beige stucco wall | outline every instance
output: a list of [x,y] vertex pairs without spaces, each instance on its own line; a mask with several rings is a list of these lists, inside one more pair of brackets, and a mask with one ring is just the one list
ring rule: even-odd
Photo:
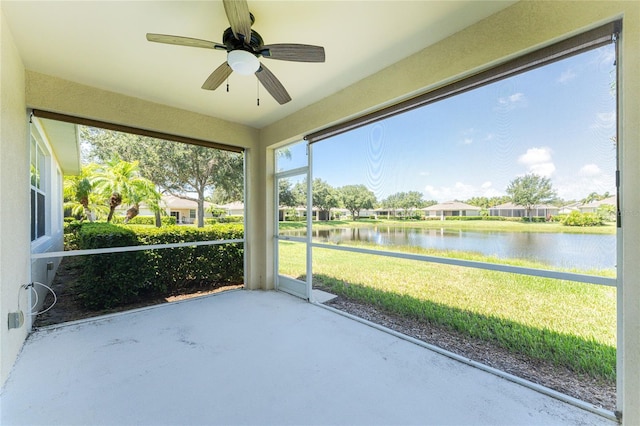
[[27,103],[30,108],[62,113],[69,115],[171,134],[248,148],[254,147],[258,141],[259,134],[257,129],[213,117],[163,105],[50,76],[27,70],[26,77],[26,95]]
[[[621,79],[620,136],[622,175],[621,182],[623,231],[622,236],[622,259],[620,275],[623,288],[620,298],[623,317],[621,334],[624,369],[620,373],[620,406],[624,411],[624,423],[631,425],[640,424],[640,264],[640,192],[636,189],[640,179],[640,84],[640,2],[588,1],[522,1],[476,24],[329,97],[261,130],[261,142],[268,151],[285,141],[297,141],[306,134],[368,111],[372,111],[419,93],[444,85],[506,60],[620,17],[624,18],[620,70]],[[272,167],[272,156],[267,156],[268,167]]]
[[8,330],[8,313],[18,311],[18,302],[23,312],[28,305],[26,292],[18,287],[29,282],[30,252],[30,221],[29,214],[15,214],[17,210],[28,213],[30,209],[29,186],[29,148],[27,134],[27,120],[24,90],[25,86],[23,65],[0,8],[0,201],[0,270],[0,383],[4,383],[26,336],[28,329],[27,324],[17,329]]

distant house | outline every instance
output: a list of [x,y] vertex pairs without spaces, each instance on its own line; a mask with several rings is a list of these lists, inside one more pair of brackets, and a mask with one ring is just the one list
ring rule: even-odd
[[235,201],[225,204],[221,205],[217,205],[214,207],[224,210],[226,216],[244,216],[244,211],[245,207],[243,202],[239,201]]
[[[527,217],[528,215],[525,207],[508,202],[497,206],[489,208],[489,216],[516,217]],[[555,206],[546,204],[535,205],[531,210],[531,217],[547,217],[559,214],[559,208]]]
[[447,202],[441,203],[421,209],[424,211],[427,218],[439,217],[443,221],[446,217],[461,216],[479,216],[482,208],[457,201],[449,201]]
[[602,200],[596,201],[591,202],[580,206],[578,208],[581,213],[594,213],[601,207],[606,205],[613,206],[617,206],[617,200],[616,196],[612,196]]
[[385,217],[388,219],[396,216],[397,210],[386,208],[375,208],[377,209],[373,210],[373,215],[375,219],[382,218],[380,217]]
[[558,214],[569,214],[574,211],[579,211],[579,207],[581,206],[581,202],[576,202],[563,206],[559,209]]
[[[163,195],[159,206],[165,210],[165,214],[175,217],[177,224],[192,224],[196,222],[197,218],[198,203],[195,201],[185,199],[170,195]],[[154,215],[154,213],[145,203],[141,203],[139,211],[140,216]],[[116,210],[119,215],[124,215],[128,207],[129,206],[121,205]],[[214,205],[211,203],[206,201],[204,202],[205,214],[205,218],[207,214],[207,209]]]
[[[162,204],[169,215],[175,217],[178,224],[192,224],[196,222],[197,218],[198,202],[181,198],[170,195],[166,195],[162,197]],[[204,200],[205,217],[206,215],[206,210],[212,206],[212,204]]]

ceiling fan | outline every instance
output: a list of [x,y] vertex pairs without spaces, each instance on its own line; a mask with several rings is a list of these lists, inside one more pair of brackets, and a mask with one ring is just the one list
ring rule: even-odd
[[268,68],[260,62],[259,57],[271,59],[300,62],[325,62],[325,53],[323,47],[303,44],[290,44],[292,43],[264,45],[262,37],[250,28],[255,20],[253,15],[249,12],[247,0],[223,0],[225,10],[230,26],[223,32],[223,44],[210,41],[180,36],[150,33],[146,33],[147,40],[154,42],[219,50],[225,50],[227,54],[227,61],[214,70],[201,87],[207,90],[215,90],[234,72],[245,75],[255,74],[258,80],[279,104],[285,104],[292,99],[282,84]]

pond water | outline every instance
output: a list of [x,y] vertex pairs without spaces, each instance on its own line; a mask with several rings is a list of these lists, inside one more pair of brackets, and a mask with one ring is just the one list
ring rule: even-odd
[[[477,231],[468,231],[445,229],[427,229],[387,226],[374,226],[376,227],[340,228],[325,230],[313,230],[313,241],[337,243],[353,241],[361,241],[374,243],[383,246],[399,245],[457,251],[476,252],[501,258],[518,258],[539,261],[554,267],[586,269],[605,269],[616,268],[616,236],[599,234],[547,233]],[[284,234],[302,236],[304,231],[291,231]]]

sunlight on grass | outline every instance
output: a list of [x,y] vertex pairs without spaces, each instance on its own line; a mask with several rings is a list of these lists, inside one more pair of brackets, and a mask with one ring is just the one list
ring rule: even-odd
[[[616,288],[568,281],[393,258],[384,258],[373,255],[314,248],[314,282],[321,281],[336,293],[357,298],[403,315],[448,326],[472,336],[495,341],[511,350],[522,352],[534,357],[548,359],[594,376],[610,378],[615,375],[616,317]],[[301,270],[294,266],[304,259],[304,251],[289,242],[280,242],[281,259],[285,261],[280,270],[295,274]],[[456,253],[460,257],[469,257],[473,260],[486,261],[482,255]],[[520,266],[540,268],[539,264],[519,260],[513,262]],[[603,275],[615,276],[615,271],[601,271]]]

